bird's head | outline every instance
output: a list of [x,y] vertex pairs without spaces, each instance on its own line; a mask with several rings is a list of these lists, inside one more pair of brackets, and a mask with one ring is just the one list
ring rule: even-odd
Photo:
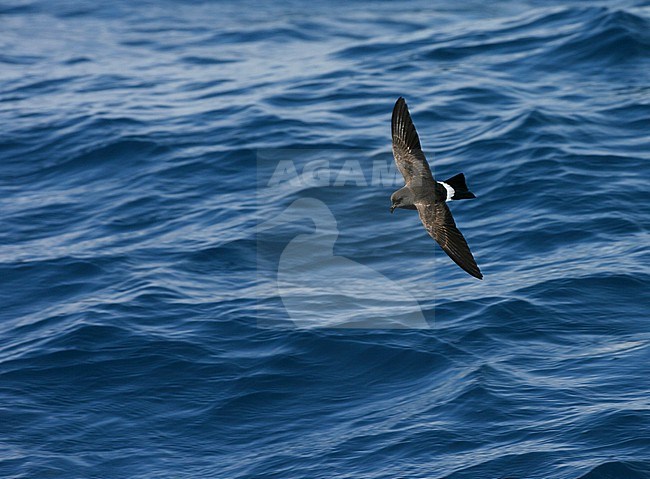
[[393,193],[391,196],[391,202],[390,211],[392,214],[394,210],[399,207],[401,202],[401,198],[396,194],[398,193]]
[[391,205],[390,210],[391,214],[396,208],[408,208],[413,205],[413,195],[410,189],[405,187],[401,189],[394,192],[391,196]]

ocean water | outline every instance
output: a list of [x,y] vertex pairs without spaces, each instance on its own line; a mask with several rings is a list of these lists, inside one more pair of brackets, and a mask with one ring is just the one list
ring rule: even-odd
[[[533,478],[634,479],[650,477],[650,6],[637,1],[589,2],[318,2],[126,2],[4,0],[0,6],[0,474],[8,478]],[[405,96],[436,178],[443,179],[463,171],[477,199],[450,206],[486,278],[481,282],[460,271],[427,235],[413,210],[389,213],[389,195],[401,185],[390,168],[390,115],[397,97]]]

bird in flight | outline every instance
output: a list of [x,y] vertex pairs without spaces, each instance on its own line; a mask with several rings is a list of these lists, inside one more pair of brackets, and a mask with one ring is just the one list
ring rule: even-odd
[[397,166],[405,180],[405,186],[391,194],[391,213],[397,208],[416,209],[425,228],[429,234],[455,263],[472,276],[482,280],[483,276],[473,256],[465,239],[457,227],[446,201],[475,198],[474,194],[469,191],[462,173],[444,181],[435,181],[421,147],[418,135],[409,113],[405,100],[400,96],[394,107],[392,117],[392,143],[393,155]]

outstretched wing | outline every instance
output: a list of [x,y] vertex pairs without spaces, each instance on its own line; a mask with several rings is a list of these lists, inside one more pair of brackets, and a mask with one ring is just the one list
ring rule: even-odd
[[394,107],[392,117],[392,143],[393,153],[397,166],[404,178],[407,186],[422,186],[429,183],[433,183],[434,179],[424,154],[422,151],[418,135],[409,113],[407,105],[404,99],[401,96],[397,101]]
[[456,226],[453,218],[451,212],[445,202],[417,202],[416,204],[420,218],[425,228],[429,234],[442,248],[453,261],[464,270],[471,275],[479,279],[484,278],[473,256],[465,239]]

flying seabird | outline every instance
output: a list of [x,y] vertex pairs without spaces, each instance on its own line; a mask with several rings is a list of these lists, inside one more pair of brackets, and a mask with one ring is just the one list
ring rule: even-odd
[[462,173],[442,182],[435,180],[422,150],[417,132],[410,116],[405,100],[400,96],[394,107],[392,117],[392,148],[395,161],[407,185],[391,194],[391,214],[395,208],[416,209],[423,224],[428,233],[454,262],[469,274],[479,279],[483,277],[465,239],[457,227],[450,210],[446,204],[446,201],[475,198],[474,194],[469,191]]

